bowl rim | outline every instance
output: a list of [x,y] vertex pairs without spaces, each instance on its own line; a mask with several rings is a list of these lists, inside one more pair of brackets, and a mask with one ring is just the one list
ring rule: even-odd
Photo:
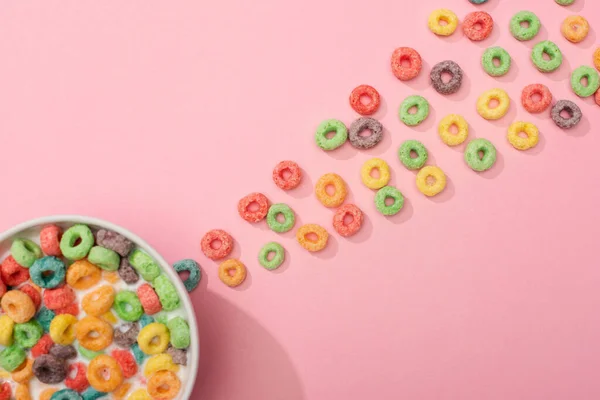
[[200,353],[198,329],[194,309],[190,297],[179,276],[175,271],[157,251],[139,236],[127,229],[114,223],[98,218],[74,214],[61,214],[35,218],[16,225],[4,231],[0,232],[0,243],[16,235],[22,231],[40,226],[51,224],[68,223],[78,223],[97,226],[114,231],[128,238],[154,258],[160,264],[162,269],[169,277],[177,289],[179,293],[186,312],[189,316],[188,320],[188,324],[190,328],[191,340],[190,348],[196,349],[195,353],[190,358],[192,362],[187,364],[190,368],[190,374],[183,378],[187,380],[184,385],[184,389],[182,393],[182,399],[189,399],[193,390],[198,372]]

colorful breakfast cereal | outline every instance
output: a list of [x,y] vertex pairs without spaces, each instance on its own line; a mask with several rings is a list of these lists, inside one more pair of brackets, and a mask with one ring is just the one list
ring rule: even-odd
[[470,141],[465,150],[464,157],[465,161],[469,166],[472,169],[479,172],[487,170],[493,166],[496,160],[496,150],[493,144],[486,139],[478,138]]
[[473,41],[480,41],[486,39],[491,33],[493,29],[493,20],[490,14],[480,11],[468,13],[463,22],[463,31],[466,37]]
[[[349,101],[352,108],[358,113],[362,115],[371,115],[377,111],[380,105],[380,96],[377,90],[371,86],[367,85],[360,85],[351,92]],[[365,104],[361,101],[361,97],[367,97],[369,100],[369,102]]]
[[[435,65],[430,72],[430,79],[435,90],[439,93],[445,95],[452,94],[458,91],[462,84],[463,72],[459,65],[455,62],[450,60],[446,60]],[[448,82],[444,82],[441,76],[445,73],[449,74],[451,77]]]

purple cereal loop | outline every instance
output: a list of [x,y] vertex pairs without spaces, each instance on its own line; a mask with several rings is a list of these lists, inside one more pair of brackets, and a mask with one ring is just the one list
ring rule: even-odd
[[[558,100],[551,110],[551,117],[555,124],[561,128],[566,129],[571,128],[577,125],[580,121],[582,117],[582,113],[580,108],[574,103],[568,100]],[[564,110],[572,116],[569,118],[565,118],[560,115]]]
[[74,346],[70,345],[63,346],[59,344],[54,344],[50,349],[49,354],[54,356],[57,358],[65,360],[72,359],[77,357],[78,353]]
[[172,346],[172,345],[169,345],[166,351],[166,353],[170,355],[172,358],[173,363],[181,365],[187,365],[187,350],[185,349],[177,349]]
[[137,337],[139,333],[140,329],[138,323],[125,323],[114,329],[113,338],[114,342],[119,346],[124,348],[128,348],[132,346],[137,341]]
[[134,245],[130,240],[119,234],[115,232],[104,229],[101,229],[96,232],[96,244],[100,246],[114,251],[122,257],[126,257],[130,252]]
[[42,355],[35,359],[32,369],[34,374],[40,382],[47,384],[56,384],[61,382],[66,378],[68,371],[67,364],[62,360],[52,355],[46,354],[47,355]]
[[118,273],[122,280],[129,284],[133,284],[139,281],[139,276],[135,270],[130,264],[127,257],[122,257],[120,263],[120,267],[119,265]]
[[[446,95],[457,92],[461,86],[462,82],[463,72],[459,65],[455,62],[450,60],[446,60],[435,65],[430,72],[430,79],[434,88],[438,93]],[[449,82],[445,83],[442,78],[442,73],[447,73],[452,76]]]
[[[348,132],[349,140],[353,147],[363,149],[368,149],[373,147],[381,141],[383,137],[383,127],[381,123],[375,119],[368,117],[361,117],[354,121],[350,126]],[[371,131],[371,135],[362,137],[360,133],[367,129]]]

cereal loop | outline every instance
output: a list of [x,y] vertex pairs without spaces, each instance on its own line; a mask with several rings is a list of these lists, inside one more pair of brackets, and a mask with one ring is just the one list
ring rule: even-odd
[[128,382],[125,382],[119,386],[112,394],[113,399],[115,400],[119,400],[124,399],[127,393],[131,388],[132,384]]
[[83,290],[88,289],[97,284],[101,278],[101,271],[98,267],[86,260],[79,260],[70,265],[67,270],[66,279],[68,285],[78,290]]
[[561,32],[566,39],[574,43],[578,43],[582,41],[587,37],[589,30],[589,24],[587,20],[583,17],[578,15],[574,15],[566,18],[563,23],[561,27]]
[[[534,124],[526,122],[521,121],[517,121],[510,125],[508,129],[508,134],[507,136],[508,140],[513,147],[519,150],[526,150],[534,147],[538,144],[539,138],[539,133],[538,129]],[[524,133],[528,136],[524,138],[519,135],[522,131]]]
[[[521,98],[521,102],[523,106],[528,112],[533,113],[540,113],[548,109],[552,101],[552,95],[549,89],[545,85],[541,84],[532,84],[525,87],[522,92]],[[534,98],[537,94],[540,98],[537,102]]]
[[6,347],[11,346],[13,339],[14,322],[8,315],[4,314],[5,315],[0,315],[0,345]]
[[33,302],[36,309],[36,310],[40,307],[41,303],[41,295],[39,291],[35,289],[32,285],[28,284],[25,284],[19,288],[20,291],[27,294],[31,299]]
[[194,290],[198,285],[202,277],[202,273],[199,264],[195,260],[189,259],[185,259],[177,262],[173,264],[173,268],[177,273],[188,272],[189,276],[185,280],[183,283],[187,291],[190,292]]
[[31,400],[32,398],[30,393],[28,384],[25,384],[21,383],[17,385],[15,392],[15,400]]
[[123,375],[117,361],[113,358],[107,355],[102,354],[93,359],[88,366],[87,374],[87,378],[92,388],[101,392],[112,392],[120,386],[123,381]]
[[82,392],[89,387],[89,383],[87,377],[87,368],[85,364],[81,362],[77,362],[69,365],[68,370],[67,376],[65,380],[65,385],[68,388],[77,392]]
[[[504,90],[497,88],[485,92],[477,99],[477,111],[482,117],[488,120],[496,120],[502,118],[508,111],[510,104],[510,99]],[[492,108],[490,104],[493,100],[498,103],[496,107]]]
[[[408,47],[399,47],[393,53],[391,59],[391,67],[394,74],[399,80],[406,81],[413,79],[418,75],[422,67],[422,61],[421,57],[417,51]],[[408,66],[404,66],[402,62],[408,62]]]
[[296,162],[290,161],[282,161],[275,166],[272,174],[273,180],[276,185],[283,190],[290,190],[296,188],[300,184],[302,177],[301,169]]
[[465,150],[464,155],[465,161],[469,167],[475,171],[480,172],[488,170],[495,164],[497,152],[494,145],[486,139],[478,138],[470,141]]
[[1,267],[0,280],[4,284],[10,286],[17,286],[26,281],[30,278],[29,270],[26,268],[18,264],[12,255],[6,258],[2,263]]
[[179,366],[173,362],[172,356],[166,353],[162,353],[150,357],[144,367],[143,372],[144,376],[148,378],[157,372],[165,370],[167,371],[171,371],[175,373],[179,372]]
[[11,377],[15,382],[20,383],[27,383],[33,376],[33,360],[30,358],[28,358],[16,369],[12,372]]
[[[444,117],[440,122],[438,128],[438,133],[441,139],[446,145],[451,146],[455,146],[460,144],[464,142],[468,136],[469,129],[467,121],[460,115],[455,114],[451,114]],[[455,126],[457,129],[457,133],[453,134],[451,131],[451,126]]]
[[76,338],[80,345],[85,348],[92,351],[100,351],[106,348],[112,343],[113,335],[113,330],[112,326],[98,317],[90,316],[86,316],[77,323],[75,331],[76,333]]
[[[347,192],[345,183],[340,176],[334,173],[329,173],[320,177],[316,184],[315,193],[318,200],[326,207],[337,207],[343,203],[346,197]],[[334,187],[334,192],[332,195],[328,194],[326,188],[330,185]]]
[[0,382],[0,400],[10,400],[12,394],[12,390],[11,385],[9,382]]
[[44,290],[43,295],[43,302],[46,307],[51,310],[55,310],[66,307],[74,302],[76,298],[76,296],[72,288],[65,285],[66,286],[59,287],[55,289],[48,289]]
[[[361,169],[361,178],[364,185],[371,189],[379,189],[384,186],[389,182],[390,178],[390,172],[389,165],[383,160],[379,158],[372,158],[364,163]],[[373,170],[376,170],[379,176],[376,178],[371,175]]]
[[[448,36],[454,33],[458,25],[459,20],[455,13],[448,9],[439,9],[433,11],[430,15],[428,21],[428,27],[434,34],[442,36]],[[440,24],[441,21],[445,22],[445,25]]]
[[[328,239],[329,234],[324,228],[319,225],[315,224],[307,224],[300,227],[296,233],[296,237],[298,242],[302,247],[311,252],[316,252],[321,250],[326,247]],[[316,235],[316,240],[308,237],[313,235]]]
[[3,311],[16,323],[24,323],[29,321],[35,314],[35,305],[32,300],[27,294],[17,290],[12,290],[7,292],[6,292],[0,301],[0,305]]
[[[434,196],[438,194],[443,191],[446,185],[446,177],[443,171],[439,167],[433,166],[424,166],[418,173],[416,177],[416,181],[417,187],[424,195],[429,196]],[[433,180],[433,183],[428,182],[429,178]]]
[[104,314],[110,310],[114,302],[115,294],[114,288],[108,285],[103,285],[85,295],[82,300],[81,303],[83,310],[89,315],[98,317]]
[[[284,261],[285,257],[285,251],[283,247],[278,243],[274,242],[270,242],[263,246],[260,251],[258,257],[259,264],[268,270],[274,270],[278,268]],[[269,254],[273,254],[273,258],[269,259]]]
[[225,284],[230,287],[235,287],[240,285],[245,279],[247,274],[245,265],[237,259],[230,259],[225,261],[220,264],[218,272],[220,280]]
[[44,389],[40,394],[39,400],[51,400],[52,395],[58,391],[58,389],[54,388],[46,388],[48,389]]
[[17,263],[23,267],[28,268],[32,266],[36,259],[42,258],[43,254],[41,248],[34,242],[30,240],[26,239],[18,238],[13,241],[11,247],[11,254]]
[[52,321],[50,325],[50,336],[55,343],[63,345],[68,345],[72,344],[75,339],[75,329],[77,322],[77,318],[69,314],[64,314],[60,315],[57,315]]
[[113,308],[117,315],[122,319],[126,321],[133,322],[139,320],[143,313],[143,309],[140,301],[135,292],[127,290],[120,290],[116,295],[114,299]]
[[149,379],[147,387],[148,392],[152,398],[163,400],[170,400],[176,397],[182,384],[176,374],[170,371],[159,371]]
[[145,354],[152,355],[162,353],[167,349],[170,339],[170,335],[167,327],[163,324],[157,322],[153,322],[142,328],[138,335],[137,341],[140,348]]
[[[108,271],[104,270],[101,274],[102,279],[110,283],[116,284],[117,283],[121,280],[121,277],[118,271]],[[136,275],[137,277],[137,272]]]
[[[231,253],[233,246],[233,238],[225,231],[219,229],[215,229],[206,233],[201,240],[201,249],[205,256],[213,260],[221,259],[227,257]],[[212,245],[217,243],[220,242],[220,246],[216,247]]]
[[595,67],[599,72],[600,70],[600,47],[596,49],[593,55],[593,62]]
[[123,374],[124,378],[130,378],[136,375],[138,368],[136,361],[133,355],[129,350],[124,350],[116,349],[111,352],[111,356],[116,360],[120,367]]
[[[333,219],[333,225],[335,230],[343,237],[348,237],[357,233],[361,228],[363,220],[363,213],[355,204],[345,204],[336,210]],[[345,221],[346,217],[350,217],[351,219],[347,224]]]
[[[254,223],[258,222],[262,220],[266,217],[268,210],[269,202],[265,195],[258,193],[252,193],[239,200],[238,204],[238,212],[241,217],[245,220],[249,222]],[[258,208],[255,210],[251,210],[251,205],[256,204]]]
[[473,41],[480,41],[486,39],[491,33],[493,29],[493,20],[490,14],[485,12],[479,11],[477,12],[472,12],[466,16],[463,22],[463,31],[466,37]]
[[[362,115],[371,115],[377,111],[380,105],[380,96],[377,90],[371,86],[367,85],[360,85],[351,92],[349,100],[351,107],[358,113]],[[368,97],[369,102],[365,104],[361,101],[361,97]]]
[[56,225],[48,225],[42,228],[40,232],[40,246],[44,254],[48,256],[52,256],[61,257],[62,253],[60,249],[60,240],[62,236],[62,229]]
[[153,288],[149,284],[145,283],[138,287],[137,291],[137,295],[139,299],[146,314],[151,315],[158,313],[162,310],[162,306],[158,296]]
[[64,262],[59,258],[51,256],[47,256],[38,259],[34,262],[29,271],[31,279],[33,283],[43,288],[54,288],[64,283],[66,274],[66,268]]
[[[561,66],[563,57],[562,53],[556,44],[550,41],[542,41],[534,46],[531,53],[531,59],[535,67],[542,72],[551,72],[557,69]],[[544,58],[544,54],[548,56],[548,60]]]

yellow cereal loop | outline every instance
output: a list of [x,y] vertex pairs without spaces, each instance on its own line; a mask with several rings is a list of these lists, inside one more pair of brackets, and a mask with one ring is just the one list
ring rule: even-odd
[[[467,139],[468,135],[468,125],[466,120],[460,115],[455,114],[451,114],[444,117],[440,122],[438,128],[438,133],[441,139],[446,145],[450,146],[454,146],[458,145],[462,143]],[[453,125],[457,127],[458,132],[454,135],[451,131],[451,128]]]
[[114,284],[119,282],[120,280],[120,278],[117,271],[103,271],[102,275],[103,279],[109,282]]
[[14,325],[14,321],[7,315],[0,315],[0,345],[7,347],[11,345],[13,336]]
[[145,354],[152,355],[162,353],[167,349],[169,343],[170,337],[168,329],[164,324],[153,322],[142,328],[138,335],[138,344],[140,348]]
[[151,400],[151,398],[147,391],[144,389],[137,389],[128,396],[127,400]]
[[75,339],[75,334],[76,330],[75,327],[77,322],[77,318],[72,315],[68,314],[61,314],[54,317],[50,324],[49,334],[52,340],[56,343],[62,345],[68,345],[72,344]]
[[144,368],[144,376],[149,377],[155,373],[162,370],[167,370],[176,373],[179,371],[179,366],[173,362],[171,355],[166,353],[162,353],[153,356],[149,358]]
[[[316,184],[315,193],[319,201],[326,207],[337,207],[344,202],[347,192],[346,185],[340,176],[334,173],[327,173],[319,178]],[[332,186],[334,189],[334,193],[330,195],[327,191],[327,186]]]
[[124,399],[126,394],[131,388],[132,384],[127,382],[124,382],[112,393],[113,399],[118,400]]
[[15,400],[31,400],[32,398],[29,391],[29,386],[26,384],[21,383],[17,385],[15,392]]
[[[448,9],[437,9],[432,12],[429,17],[428,22],[428,27],[434,34],[442,36],[448,36],[455,32],[458,25],[459,20],[455,13]],[[442,21],[445,22],[445,25],[441,24]]]
[[27,383],[33,376],[33,359],[28,358],[15,370],[12,372],[11,377],[15,382],[20,383]]
[[[508,134],[507,136],[508,140],[513,147],[519,150],[526,150],[536,146],[539,140],[539,130],[534,124],[526,122],[521,121],[517,121],[510,125],[508,129]],[[527,137],[522,137],[518,134],[525,133]]]
[[438,194],[443,191],[446,185],[446,177],[443,171],[439,167],[433,166],[424,166],[418,173],[416,177],[416,183],[418,188],[424,195],[429,196],[434,196]]
[[119,321],[118,320],[114,314],[110,311],[109,311],[104,314],[101,317],[103,320],[111,324],[115,324]]
[[4,379],[8,379],[11,378],[11,374],[10,373],[6,371],[1,368],[0,369],[0,378]]
[[[503,89],[496,88],[485,92],[477,99],[477,111],[482,117],[488,120],[496,120],[502,118],[508,111],[510,104],[510,99],[507,93]],[[490,107],[490,103],[494,100],[498,102],[497,106],[493,108]]]
[[[379,158],[372,158],[364,163],[361,169],[361,177],[362,181],[368,188],[373,189],[379,189],[387,185],[390,179],[390,172],[389,165],[383,160]],[[380,176],[376,178],[372,177],[371,173],[373,170],[377,170]]]
[[59,390],[55,388],[46,388],[48,389],[44,389],[40,394],[40,396],[39,400],[50,400],[53,394]]

